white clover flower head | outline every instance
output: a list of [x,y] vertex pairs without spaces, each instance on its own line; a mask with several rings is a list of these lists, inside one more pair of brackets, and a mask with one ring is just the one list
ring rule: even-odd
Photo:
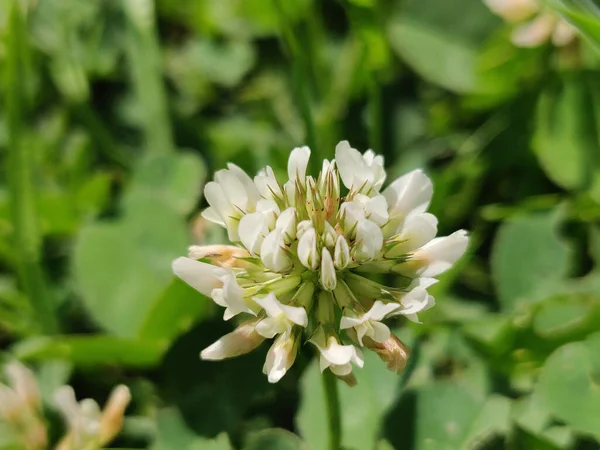
[[541,0],[483,0],[490,10],[508,22],[515,25],[510,38],[515,46],[528,48],[541,46],[550,40],[556,47],[562,47],[572,43],[576,36],[575,28],[555,13],[544,8]]
[[[433,306],[434,300],[426,289],[435,282],[434,277],[449,269],[465,252],[468,240],[465,230],[460,230],[446,237],[437,237],[437,219],[427,211],[433,191],[431,180],[419,169],[402,176],[383,188],[386,178],[383,157],[370,150],[362,154],[344,140],[335,148],[335,160],[323,161],[322,169],[316,178],[307,173],[310,151],[307,147],[296,148],[290,153],[286,181],[282,183],[271,167],[265,167],[253,180],[233,164],[215,174],[215,181],[206,184],[205,195],[210,206],[203,213],[204,217],[226,228],[233,245],[191,247],[189,255],[173,261],[174,274],[224,308],[224,320],[240,315],[247,319],[244,323],[203,351],[200,357],[213,360],[236,356],[253,350],[265,339],[275,339],[263,368],[270,382],[277,382],[293,364],[300,341],[305,337],[319,350],[322,371],[328,369],[347,382],[352,383],[352,364],[362,368],[362,354],[355,344],[375,350],[396,371],[405,364],[398,355],[407,356],[383,322],[387,317],[401,315],[418,322],[417,314]],[[399,287],[383,286],[369,279],[374,272],[396,275]]]
[[32,372],[19,362],[11,361],[4,366],[4,374],[7,384],[0,383],[0,423],[6,425],[6,430],[12,433],[23,448],[47,448],[47,432],[46,425],[43,419],[41,398],[37,381]]
[[54,393],[54,404],[63,416],[67,424],[67,433],[57,445],[56,450],[74,450],[84,448],[99,448],[110,442],[121,429],[125,410],[131,399],[131,395],[128,388],[122,384],[112,390],[104,409],[100,408],[94,399],[84,399],[78,402],[71,386],[62,386]]

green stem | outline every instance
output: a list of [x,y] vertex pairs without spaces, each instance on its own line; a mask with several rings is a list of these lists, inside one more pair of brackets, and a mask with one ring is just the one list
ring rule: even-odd
[[18,276],[44,333],[51,334],[55,333],[58,327],[48,293],[45,276],[41,264],[42,235],[39,226],[35,181],[36,175],[37,147],[35,141],[29,137],[24,129],[28,107],[25,85],[28,52],[27,43],[28,36],[26,32],[25,24],[16,0],[12,5],[9,21],[9,30],[7,36],[6,110],[7,116],[9,144],[7,160],[7,167],[10,195],[11,216],[14,229],[14,241]]
[[325,370],[323,373],[323,385],[327,406],[328,426],[330,431],[329,436],[329,441],[328,450],[340,450],[341,446],[341,415],[337,379],[333,373],[329,370]]

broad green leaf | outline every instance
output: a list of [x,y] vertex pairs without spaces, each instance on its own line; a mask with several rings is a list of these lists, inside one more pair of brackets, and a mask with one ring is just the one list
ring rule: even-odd
[[[342,415],[342,444],[344,448],[360,450],[374,447],[380,436],[382,418],[394,401],[397,395],[400,379],[397,375],[387,370],[384,363],[372,352],[366,352],[365,357],[365,364],[363,368],[353,370],[359,384],[351,388],[340,381],[338,383]],[[301,381],[302,400],[296,422],[302,436],[312,450],[326,449],[329,433],[327,424],[325,399],[322,383],[322,377],[316,360],[306,369]]]
[[482,448],[493,437],[506,432],[508,428],[510,407],[508,399],[497,396],[492,396],[486,400],[482,400],[473,396],[461,386],[454,383],[441,382],[423,387],[417,394],[417,408],[415,444],[415,449],[420,450],[432,449],[439,450],[461,450],[467,448]]
[[557,214],[541,213],[515,218],[504,223],[500,228],[494,240],[491,262],[492,273],[499,299],[503,309],[508,312],[515,310],[521,306],[547,297],[553,290],[567,276],[569,252],[567,247],[557,233]]
[[267,429],[251,434],[242,450],[302,450],[307,448],[298,437],[291,432],[281,429]]
[[554,182],[567,189],[582,189],[589,186],[600,162],[597,156],[600,151],[594,113],[594,98],[592,88],[585,74],[573,74],[564,77],[560,84],[548,86],[542,93],[538,102],[535,131],[533,135],[532,145],[543,169]]
[[533,392],[532,394],[512,403],[511,418],[520,431],[519,436],[519,441],[531,448],[535,448],[541,450],[551,450],[568,449],[572,448],[574,440],[573,432],[567,427],[553,425],[553,420],[550,413],[539,397],[538,392]]
[[600,439],[600,392],[598,388],[600,372],[600,333],[596,333],[584,341],[569,343],[557,349],[546,361],[541,371],[536,391],[550,412],[556,417],[570,425],[575,430]]
[[127,213],[127,208],[135,208],[136,203],[141,199],[162,201],[169,206],[171,210],[182,215],[188,214],[198,202],[202,193],[202,188],[206,175],[206,170],[203,163],[197,155],[190,153],[184,152],[172,155],[150,156],[142,160],[136,169],[128,190],[124,196],[123,203]]
[[551,297],[543,301],[536,312],[532,323],[534,332],[541,337],[548,339],[574,339],[583,337],[587,333],[597,330],[600,323],[600,319],[599,308],[600,304],[598,296],[593,294],[579,293],[570,293]]
[[[404,3],[398,14],[390,21],[389,34],[391,47],[415,70],[426,79],[443,87],[459,93],[472,93],[486,91],[477,78],[476,69],[478,50],[499,22],[480,1],[472,0],[460,2],[440,2],[433,0],[411,0]],[[469,11],[468,15],[463,14],[465,10]]]
[[14,346],[13,351],[17,357],[26,361],[40,361],[58,359],[67,360],[78,366],[93,366],[103,364],[112,364],[128,366],[145,367],[155,366],[159,362],[165,347],[153,342],[125,339],[107,335],[71,335],[67,336],[35,338],[21,341]]
[[463,329],[467,336],[479,343],[484,345],[487,350],[498,355],[503,354],[511,348],[514,342],[515,331],[515,327],[513,323],[513,318],[508,315],[503,315],[499,314],[495,315],[491,314],[466,324]]
[[150,448],[150,450],[232,450],[227,434],[222,433],[214,439],[209,439],[198,435],[188,428],[186,424],[178,410],[174,408],[162,410],[158,413],[157,423],[158,427],[156,440]]
[[197,318],[203,315],[212,302],[201,295],[187,284],[175,277],[169,286],[153,304],[146,317],[139,331],[139,339],[163,342],[167,344],[176,337],[189,329]]
[[120,336],[129,338],[137,336],[153,306],[173,279],[170,262],[182,253],[188,244],[187,231],[182,217],[172,211],[170,204],[161,199],[140,199],[123,219],[112,222],[102,222],[90,225],[82,230],[75,249],[74,262],[74,269],[82,299],[95,320],[105,328]]

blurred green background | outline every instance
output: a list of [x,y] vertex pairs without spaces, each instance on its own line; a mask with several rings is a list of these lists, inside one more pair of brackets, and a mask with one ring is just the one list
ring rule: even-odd
[[433,289],[438,305],[422,316],[423,325],[398,321],[393,327],[414,352],[408,371],[400,378],[386,371],[382,362],[368,354],[364,369],[355,371],[359,384],[351,389],[341,385],[343,446],[352,450],[600,449],[600,19],[599,8],[590,0],[555,2],[547,6],[564,15],[586,33],[565,47],[518,48],[510,42],[511,28],[478,0],[106,0],[1,0],[0,11],[0,363],[16,356],[35,370],[53,427],[60,427],[48,400],[58,385],[72,383],[79,398],[92,397],[103,402],[114,384],[126,383],[134,394],[123,431],[112,446],[121,448],[182,449],[324,449],[328,436],[321,383],[309,349],[304,349],[292,371],[278,384],[269,386],[261,370],[267,348],[222,363],[200,362],[198,352],[230,329],[213,303],[173,277],[169,263],[191,244],[226,243],[226,234],[199,219],[203,183],[230,160],[252,173],[267,164],[283,172],[291,148],[306,144],[313,149],[314,171],[343,138],[361,150],[371,148],[385,156],[389,179],[421,166],[434,180],[432,212],[438,216],[442,235],[463,227],[472,233],[469,254]]

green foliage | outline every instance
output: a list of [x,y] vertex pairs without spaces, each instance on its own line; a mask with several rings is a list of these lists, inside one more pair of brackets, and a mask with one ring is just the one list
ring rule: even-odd
[[[267,165],[284,175],[288,151],[305,143],[312,147],[314,171],[342,139],[385,156],[389,180],[420,166],[434,179],[432,211],[439,219],[440,236],[462,227],[471,233],[469,252],[433,289],[437,306],[421,316],[423,324],[397,322],[396,333],[412,351],[407,370],[400,377],[388,371],[376,355],[365,350],[365,368],[355,370],[358,386],[340,385],[342,447],[346,450],[592,449],[600,444],[600,228],[600,90],[600,10],[593,0],[547,0],[544,7],[578,27],[577,41],[565,47],[517,48],[510,40],[516,25],[506,24],[479,0],[216,1],[136,0],[7,0],[0,2],[0,364],[17,357],[35,370],[53,440],[61,432],[52,407],[54,390],[65,383],[74,385],[78,398],[91,397],[103,402],[114,385],[127,383],[134,397],[122,432],[111,445],[116,448],[242,450],[326,450],[330,435],[321,375],[309,345],[302,345],[294,368],[274,386],[261,374],[267,344],[248,355],[224,362],[201,361],[197,354],[237,324],[224,323],[212,302],[172,275],[170,264],[192,244],[227,243],[224,232],[201,218],[203,185],[229,161],[252,173]],[[0,420],[0,449],[17,449],[15,438]]]

